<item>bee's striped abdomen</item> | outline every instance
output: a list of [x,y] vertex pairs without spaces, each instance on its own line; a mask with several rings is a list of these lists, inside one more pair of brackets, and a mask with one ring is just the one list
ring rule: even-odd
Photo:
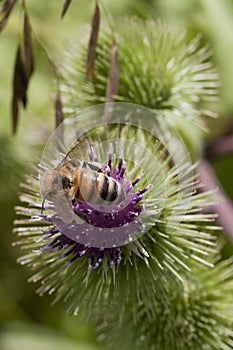
[[93,203],[93,201],[96,196],[96,180],[97,182],[96,172],[88,170],[81,170],[77,172],[76,181],[77,183],[76,188],[76,192],[75,196],[77,200]]
[[75,189],[76,191],[75,197],[77,200],[84,201],[90,203],[97,204],[101,204],[105,205],[115,203],[113,204],[117,204],[125,199],[125,194],[122,185],[112,178],[100,172],[96,172],[91,170],[84,169],[77,172]]
[[110,177],[109,177],[102,173],[98,173],[97,176],[98,180],[97,181],[98,190],[97,190],[99,197],[103,200],[112,203],[113,201],[116,205],[117,204],[123,200],[124,198],[125,200],[125,194],[122,185],[119,183],[114,179]]

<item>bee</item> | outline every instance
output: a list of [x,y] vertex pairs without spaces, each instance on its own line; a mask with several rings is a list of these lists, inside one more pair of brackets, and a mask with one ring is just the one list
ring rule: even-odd
[[111,177],[105,174],[101,166],[98,162],[92,162],[82,161],[79,165],[70,158],[72,151],[65,158],[55,169],[47,170],[42,177],[40,185],[43,198],[49,200],[53,203],[58,214],[66,223],[70,223],[73,219],[72,203],[76,201],[84,202],[96,205],[108,206],[113,204],[116,205],[123,201],[126,197],[123,185]]

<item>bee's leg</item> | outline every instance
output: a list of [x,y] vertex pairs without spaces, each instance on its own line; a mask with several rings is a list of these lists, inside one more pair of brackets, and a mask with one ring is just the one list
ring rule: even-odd
[[45,198],[43,198],[43,201],[41,207],[41,215],[42,215],[44,210]]

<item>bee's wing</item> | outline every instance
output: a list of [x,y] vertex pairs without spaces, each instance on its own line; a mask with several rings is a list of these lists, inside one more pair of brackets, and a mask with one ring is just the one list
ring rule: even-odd
[[72,209],[71,204],[66,197],[64,193],[62,194],[61,194],[53,196],[52,201],[54,205],[56,211],[59,217],[64,223],[69,224],[73,221],[74,217],[74,213]]
[[58,170],[63,167],[70,163],[77,167],[81,166],[80,165],[81,160],[83,159],[86,152],[87,152],[88,146],[88,139],[86,138],[84,139],[75,143],[75,144],[68,152],[62,160],[55,169]]

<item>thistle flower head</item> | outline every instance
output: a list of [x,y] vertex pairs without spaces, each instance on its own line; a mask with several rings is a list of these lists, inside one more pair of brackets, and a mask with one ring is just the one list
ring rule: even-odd
[[[190,162],[189,155],[182,140],[172,127],[159,115],[149,109],[130,104],[112,104],[110,121],[107,128],[102,121],[106,106],[101,105],[85,110],[76,117],[66,120],[63,125],[64,135],[63,154],[58,146],[57,133],[49,140],[42,157],[40,167],[42,176],[28,177],[21,199],[26,205],[16,209],[21,218],[15,222],[16,226],[15,231],[21,239],[16,243],[27,250],[27,254],[19,259],[19,263],[28,265],[36,272],[30,280],[34,282],[41,281],[38,294],[55,294],[55,300],[64,299],[68,301],[70,312],[85,312],[85,316],[93,315],[94,311],[106,303],[118,299],[122,309],[129,296],[133,302],[146,304],[147,300],[156,301],[157,295],[161,295],[165,298],[167,284],[178,285],[184,280],[185,271],[189,271],[189,259],[209,265],[205,257],[215,250],[214,238],[210,232],[216,228],[212,224],[214,220],[214,214],[201,213],[201,209],[209,204],[208,194],[199,194],[197,190],[198,186],[195,179],[195,169]],[[62,187],[63,198],[46,200],[43,208],[43,199],[40,192],[40,181],[48,169],[55,169],[59,172],[64,165],[83,170],[83,162],[92,167],[101,164],[101,176],[106,176],[109,182],[113,181],[118,188],[118,195],[122,190],[124,194],[123,199],[110,205],[91,201],[80,200],[76,186],[76,196],[66,197],[66,187]],[[145,285],[150,286],[146,291],[140,287],[143,279]],[[80,191],[84,198],[86,189],[80,186]],[[69,148],[78,140],[79,147]]]
[[[184,33],[164,23],[151,21],[144,22],[138,18],[120,20],[119,26],[116,25],[114,36],[117,44],[119,73],[119,85],[118,92],[114,97],[114,101],[121,102],[134,103],[158,110],[166,117],[175,123],[179,119],[179,124],[189,121],[203,128],[205,123],[203,116],[215,117],[215,113],[208,110],[207,106],[216,100],[216,93],[218,85],[218,77],[212,63],[210,62],[211,50],[206,46],[201,46],[201,35],[197,36],[188,43]],[[112,42],[112,34],[107,29],[100,34],[97,47],[93,81],[86,81],[86,41],[83,46],[79,44],[73,48],[67,58],[63,73],[64,81],[62,88],[64,95],[67,113],[77,113],[81,108],[101,103],[106,102],[106,91]]]
[[119,321],[117,309],[117,305],[112,305],[104,319],[100,317],[98,326],[99,340],[103,342],[109,349],[139,349],[178,350],[182,349],[193,350],[228,350],[232,349],[233,343],[233,303],[232,299],[233,277],[233,261],[231,259],[221,262],[219,261],[213,269],[201,269],[196,267],[189,275],[184,284],[175,289],[173,288],[168,288],[167,299],[166,303],[158,297],[152,313],[148,313],[146,306],[142,304],[138,304],[136,313],[131,312],[133,310],[130,299],[124,314]]

